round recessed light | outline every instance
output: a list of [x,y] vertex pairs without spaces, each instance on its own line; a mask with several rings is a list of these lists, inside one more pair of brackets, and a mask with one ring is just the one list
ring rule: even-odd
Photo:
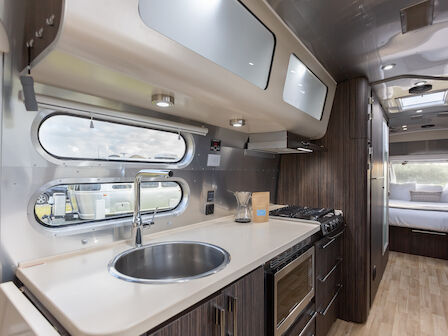
[[255,64],[253,62],[249,62],[249,65],[253,66]]
[[383,65],[381,68],[383,70],[387,71],[392,69],[397,65],[395,64],[392,63],[392,64]]
[[155,94],[153,95],[152,96],[152,104],[153,104],[159,107],[164,108],[172,106],[174,106],[175,101],[173,96],[165,94]]
[[428,82],[426,81],[422,80],[424,81],[419,81],[414,84],[415,86],[419,86],[424,85]]
[[418,110],[416,110],[416,113],[420,113],[424,111],[421,109]]
[[235,127],[240,127],[244,126],[246,122],[245,119],[239,119],[235,118],[237,119],[231,119],[229,122],[230,126]]

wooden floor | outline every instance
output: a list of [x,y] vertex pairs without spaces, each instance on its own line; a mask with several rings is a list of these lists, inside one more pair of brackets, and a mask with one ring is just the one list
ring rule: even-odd
[[344,335],[357,336],[402,336],[411,335],[434,336],[448,336],[448,261],[394,252],[390,252],[390,258],[367,322],[363,325],[337,320],[327,336],[340,336]]

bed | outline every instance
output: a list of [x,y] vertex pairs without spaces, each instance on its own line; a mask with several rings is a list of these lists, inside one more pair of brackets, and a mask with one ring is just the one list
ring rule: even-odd
[[[391,198],[389,201],[389,230],[390,232],[389,245],[390,250],[407,253],[437,258],[448,259],[448,202],[443,202],[445,199],[443,193],[448,189],[438,186],[442,194],[441,202],[423,202],[411,201],[405,192],[403,185],[398,186],[402,189],[398,195],[391,184]],[[415,184],[410,186],[411,190],[424,189]],[[425,185],[426,189],[436,190],[433,185],[431,188]]]

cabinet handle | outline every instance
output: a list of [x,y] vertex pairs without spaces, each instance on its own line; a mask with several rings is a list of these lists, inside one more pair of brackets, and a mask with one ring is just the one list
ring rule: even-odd
[[311,324],[312,323],[313,323],[317,315],[317,311],[316,313],[315,311],[311,318],[307,323],[298,336],[304,336],[305,334],[305,333]]
[[319,313],[324,316],[328,313],[328,312],[330,308],[336,299],[339,294],[340,291],[342,287],[341,283],[340,285],[337,286],[339,287],[336,293],[333,297],[328,305],[325,309],[325,310]]
[[215,323],[219,328],[220,332],[220,336],[226,336],[226,327],[225,310],[219,307],[215,307]]
[[324,249],[331,245],[335,240],[345,232],[345,227],[342,231],[337,234],[333,236],[329,236],[327,237],[331,240],[324,245],[320,247],[323,249]]
[[343,259],[342,258],[338,258],[336,263],[330,271],[329,271],[325,277],[319,277],[318,280],[322,282],[325,282],[328,278],[337,268],[342,262]]
[[232,296],[228,296],[228,311],[232,313],[233,311],[233,336],[237,336],[238,332],[238,326],[237,322],[238,318],[237,313],[237,298]]

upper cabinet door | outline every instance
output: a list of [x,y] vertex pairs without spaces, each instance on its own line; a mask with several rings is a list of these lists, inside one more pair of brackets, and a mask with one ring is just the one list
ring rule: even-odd
[[245,7],[239,1],[233,0],[222,1],[218,0],[139,0],[139,13],[144,23],[150,28],[175,41],[263,89],[267,87],[274,49],[275,41],[274,35]]
[[290,57],[283,94],[283,100],[287,103],[302,111],[316,119],[321,120],[327,95],[328,89],[326,85],[299,60],[295,55],[291,54]]

